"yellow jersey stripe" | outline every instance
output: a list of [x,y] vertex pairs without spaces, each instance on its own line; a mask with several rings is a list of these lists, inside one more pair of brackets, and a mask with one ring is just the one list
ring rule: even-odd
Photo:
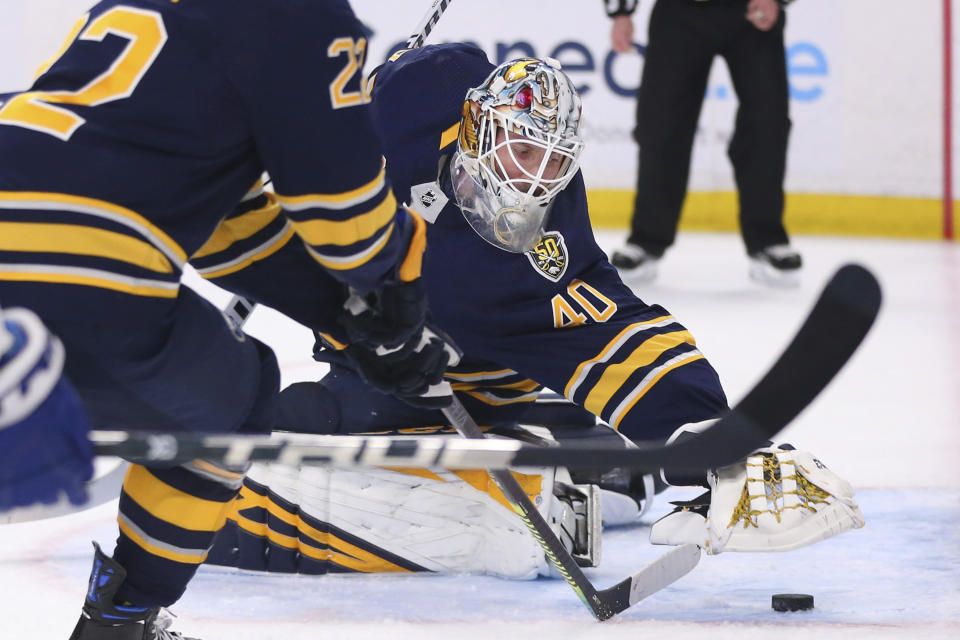
[[422,259],[426,246],[426,222],[417,214],[409,209],[407,210],[412,219],[414,226],[413,234],[408,247],[406,256],[401,264],[398,272],[401,281],[406,282],[410,282],[420,277],[422,266]]
[[120,261],[160,273],[173,273],[174,269],[165,255],[150,244],[137,238],[117,232],[82,225],[21,222],[0,222],[0,250],[27,252],[46,252],[101,257]]
[[203,499],[183,492],[163,482],[141,465],[131,465],[124,480],[123,489],[135,502],[155,517],[181,528],[190,530],[216,532],[223,526],[230,504]]
[[342,221],[318,220],[311,220],[303,222],[291,221],[298,235],[307,243],[314,246],[325,245],[348,246],[369,239],[394,219],[397,211],[396,199],[389,192],[387,198],[372,210],[352,217]]
[[217,227],[202,247],[190,257],[194,258],[200,258],[223,251],[238,241],[249,238],[273,222],[281,213],[281,208],[272,194],[267,194],[269,202],[264,207],[253,210],[231,219],[223,220]]
[[283,208],[292,211],[298,211],[316,207],[331,210],[340,210],[349,208],[369,200],[378,195],[385,185],[385,169],[382,167],[376,178],[360,187],[349,191],[333,194],[309,194],[297,196],[284,196],[277,193],[277,198]]
[[334,347],[335,350],[341,350],[346,349],[348,345],[340,342],[331,335],[326,333],[321,332],[317,332],[319,336],[323,338],[327,342]]
[[166,255],[177,267],[182,268],[187,259],[185,251],[164,231],[136,212],[108,202],[91,198],[48,192],[16,192],[0,191],[0,209],[53,210],[69,211],[104,218],[133,229]]
[[646,321],[631,324],[625,328],[609,343],[605,347],[597,356],[581,363],[577,368],[565,387],[564,396],[571,399],[580,386],[590,373],[593,367],[608,360],[614,354],[631,338],[638,333],[653,328],[667,325],[675,322],[674,317],[669,315],[659,317]]
[[454,390],[463,391],[469,391],[479,389],[510,389],[528,392],[538,390],[541,385],[535,381],[527,379],[512,383],[497,385],[486,385],[469,382],[456,382],[451,385]]
[[149,536],[121,513],[118,517],[118,523],[120,531],[129,538],[138,546],[153,555],[179,563],[199,565],[207,559],[208,550],[199,550],[182,549],[162,542]]
[[583,406],[596,415],[600,415],[604,407],[614,394],[621,389],[626,381],[638,368],[648,366],[654,362],[666,351],[684,343],[695,345],[694,337],[686,330],[652,336],[640,344],[624,361],[606,368],[598,381],[590,391],[583,402]]
[[457,139],[459,135],[459,130],[461,122],[456,123],[442,132],[439,149],[443,149]]
[[348,270],[356,268],[366,263],[374,257],[387,243],[391,235],[395,225],[391,223],[376,242],[366,249],[357,253],[347,256],[331,256],[319,253],[316,249],[306,244],[307,250],[316,261],[326,268],[333,270]]
[[15,264],[0,264],[0,280],[28,282],[39,282],[59,284],[84,285],[113,290],[132,295],[167,298],[177,298],[180,282],[167,282],[128,277],[101,270],[55,265]]
[[222,277],[241,270],[256,262],[267,258],[283,248],[295,234],[292,227],[289,223],[285,223],[284,227],[275,235],[260,245],[227,262],[196,270],[204,278],[211,279]]
[[693,351],[688,353],[680,354],[649,373],[637,386],[618,406],[611,415],[610,424],[617,430],[624,416],[630,411],[639,399],[643,397],[662,377],[672,370],[689,363],[705,357],[698,351]]

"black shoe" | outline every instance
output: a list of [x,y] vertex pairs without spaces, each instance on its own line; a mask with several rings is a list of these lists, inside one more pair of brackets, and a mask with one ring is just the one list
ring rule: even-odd
[[69,640],[196,640],[168,630],[171,619],[170,614],[158,607],[151,608],[116,605],[113,598],[126,576],[126,571],[119,563],[104,554],[98,545],[94,543],[95,555],[87,592],[81,616]]
[[762,283],[775,286],[791,287],[799,285],[799,273],[802,266],[802,259],[799,253],[794,250],[787,244],[771,246],[750,254],[750,275],[752,279]]

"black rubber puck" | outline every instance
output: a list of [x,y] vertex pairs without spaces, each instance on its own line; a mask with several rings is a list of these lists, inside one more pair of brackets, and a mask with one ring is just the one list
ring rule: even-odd
[[772,596],[772,609],[783,612],[808,610],[814,608],[814,599],[812,595],[806,594],[776,594]]

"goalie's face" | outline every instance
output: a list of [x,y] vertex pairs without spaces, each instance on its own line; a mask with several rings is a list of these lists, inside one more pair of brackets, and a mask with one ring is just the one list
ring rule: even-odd
[[452,180],[457,201],[466,219],[479,235],[499,248],[513,252],[529,252],[540,239],[551,203],[576,175],[583,143],[579,133],[580,101],[575,89],[555,60],[522,59],[503,64],[494,71],[481,86],[470,90],[465,101],[457,151],[451,164]]
[[494,145],[495,170],[502,184],[519,192],[542,197],[564,172],[571,159],[559,152],[549,152],[546,146],[534,140],[500,129],[497,133]]

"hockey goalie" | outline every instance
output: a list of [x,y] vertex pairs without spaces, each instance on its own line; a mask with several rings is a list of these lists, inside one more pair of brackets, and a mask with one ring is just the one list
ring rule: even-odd
[[[386,170],[395,189],[428,223],[422,270],[433,321],[453,338],[464,354],[444,374],[462,404],[488,432],[548,443],[550,439],[613,438],[624,445],[668,441],[721,414],[728,406],[719,378],[687,328],[661,306],[644,302],[625,285],[593,238],[581,171],[581,104],[577,89],[556,60],[525,58],[493,66],[478,47],[457,43],[398,51],[372,75],[372,117],[385,148]],[[389,469],[289,469],[255,464],[207,561],[250,569],[307,573],[401,571],[475,572],[529,579],[550,571],[537,542],[482,471],[460,472]],[[587,567],[600,561],[600,523],[635,522],[666,483],[704,486],[708,493],[653,525],[653,542],[671,544],[694,542],[709,552],[792,549],[864,524],[850,487],[808,454],[770,446],[738,465],[689,478],[655,478],[612,468],[573,477],[562,469],[516,469],[517,480],[578,561]],[[330,372],[319,382],[294,384],[281,393],[280,426],[301,433],[430,433],[448,424],[442,412],[425,398],[396,398],[413,385],[405,372],[383,359],[358,367],[347,315],[345,336],[317,335],[315,358],[330,363]],[[562,395],[555,404],[537,401],[544,387]],[[549,431],[516,428],[517,424],[545,426]]]
[[[311,574],[334,572],[418,572],[488,574],[513,580],[557,575],[542,548],[484,471],[464,471],[307,466],[296,468],[280,464],[254,464],[207,562],[260,571]],[[696,544],[709,554],[731,551],[757,552],[794,550],[865,524],[855,501],[852,487],[809,453],[783,445],[762,448],[741,462],[706,473],[701,479],[667,478],[685,485],[695,481],[707,490],[695,500],[674,503],[675,509],[652,524],[650,542],[667,545]],[[581,567],[597,566],[601,559],[601,526],[636,523],[653,502],[654,492],[667,487],[662,477],[642,476],[632,482],[626,469],[573,474],[563,469],[518,469],[512,472],[552,529]],[[496,428],[492,431],[548,446],[555,439],[548,428],[530,425],[510,430]],[[558,428],[566,441],[572,429],[579,440],[619,437],[605,425],[582,424]],[[534,409],[532,415],[558,415],[555,399],[548,410]],[[445,438],[442,427],[409,429],[419,435],[432,431]],[[692,425],[677,430],[680,437],[703,425]]]

